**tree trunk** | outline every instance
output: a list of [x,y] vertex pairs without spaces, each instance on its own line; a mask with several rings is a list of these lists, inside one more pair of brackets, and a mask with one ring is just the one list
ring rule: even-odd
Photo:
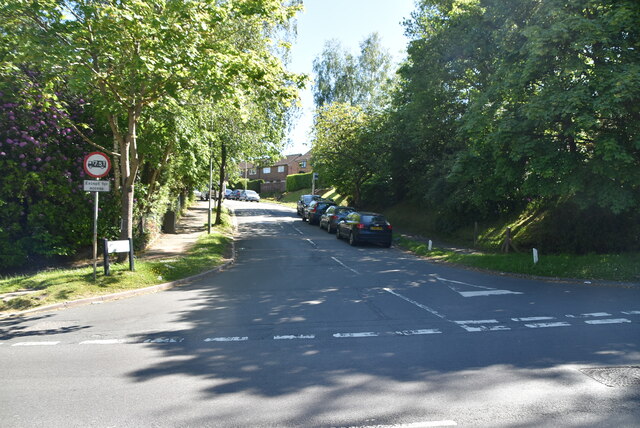
[[223,197],[223,188],[226,175],[227,152],[226,148],[226,144],[223,142],[221,146],[221,156],[219,176],[219,196],[218,203],[216,209],[216,214],[215,225],[219,225],[222,223],[221,214],[222,205]]

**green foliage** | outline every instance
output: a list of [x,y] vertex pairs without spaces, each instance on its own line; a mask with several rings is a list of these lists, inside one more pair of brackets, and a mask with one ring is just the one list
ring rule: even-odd
[[303,173],[299,174],[292,174],[287,176],[286,181],[286,192],[294,192],[306,188],[310,189],[312,187],[312,183],[313,173]]
[[[30,101],[27,92],[39,90],[37,84],[24,81],[17,74],[14,79],[0,81],[0,197],[0,271],[35,263],[44,258],[70,255],[92,242],[93,230],[93,194],[83,192],[83,181],[86,177],[83,168],[83,159],[88,152],[78,135],[65,125],[65,116],[70,113],[74,118],[87,117],[86,101],[71,96],[67,93],[59,93],[57,98],[75,106],[69,113],[63,112],[42,102],[37,104]],[[109,193],[101,193],[98,235],[113,238],[117,223],[118,201]],[[33,72],[26,72],[36,81],[38,75]]]
[[[529,204],[545,207],[550,222],[573,216],[580,227],[567,228],[568,233],[554,235],[563,242],[552,246],[559,251],[596,251],[603,248],[639,248],[636,239],[621,239],[617,228],[598,227],[603,239],[590,239],[589,229],[605,221],[592,222],[594,216],[623,226],[634,224],[640,203],[640,108],[635,100],[640,98],[640,31],[640,3],[632,1],[581,0],[569,3],[556,0],[541,2],[484,0],[437,0],[421,2],[406,30],[413,39],[408,48],[408,60],[400,70],[401,81],[395,94],[386,129],[390,130],[391,150],[388,167],[395,199],[408,199],[430,211],[437,228],[448,234],[477,220],[489,221],[523,212]],[[541,227],[529,239],[550,244]],[[603,245],[607,235],[614,246]]]
[[382,114],[367,113],[359,107],[340,103],[333,104],[320,108],[316,116],[314,126],[315,132],[312,153],[312,160],[314,168],[327,184],[335,187],[338,192],[344,195],[349,195],[354,205],[358,206],[362,204],[363,185],[374,178],[383,183],[385,177],[381,176],[389,151],[386,140],[380,130],[384,122]]
[[313,61],[313,70],[316,76],[313,90],[315,103],[318,108],[335,102],[371,107],[384,105],[389,93],[386,89],[390,87],[391,56],[382,46],[378,33],[371,33],[360,45],[361,52],[357,58],[343,49],[339,41],[335,40],[326,41],[322,54]]

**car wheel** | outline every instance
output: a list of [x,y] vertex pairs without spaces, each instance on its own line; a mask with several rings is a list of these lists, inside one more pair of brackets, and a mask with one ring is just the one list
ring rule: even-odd
[[352,246],[356,246],[357,244],[356,238],[355,237],[353,233],[354,232],[350,232],[349,237],[349,244]]
[[383,243],[383,247],[385,248],[389,248],[391,247],[391,243],[390,241],[388,242]]

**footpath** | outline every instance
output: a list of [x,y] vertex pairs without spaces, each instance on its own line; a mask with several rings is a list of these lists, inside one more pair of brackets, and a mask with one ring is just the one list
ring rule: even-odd
[[[207,228],[209,201],[196,201],[193,205],[189,207],[176,224],[176,233],[163,233],[152,242],[146,250],[137,256],[138,259],[147,260],[151,260],[175,257],[184,253],[195,244],[198,238]],[[215,218],[215,204],[212,203],[212,222]]]

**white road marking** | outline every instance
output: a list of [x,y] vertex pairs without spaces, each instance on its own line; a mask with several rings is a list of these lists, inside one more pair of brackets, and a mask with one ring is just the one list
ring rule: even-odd
[[590,320],[586,320],[585,323],[593,325],[602,324],[614,324],[627,323],[631,323],[631,320],[623,318],[619,318],[621,319],[608,319]]
[[61,342],[59,341],[42,341],[38,342],[20,342],[10,345],[14,347],[23,346],[53,346],[57,345]]
[[332,259],[345,268],[349,270],[358,275],[360,275],[361,274],[357,271],[349,267],[342,262],[338,259],[335,257],[331,257]]
[[502,325],[492,325],[488,326],[484,324],[495,324],[499,322],[493,318],[489,320],[477,320],[455,321],[456,325],[457,324],[462,328],[469,332],[492,331],[506,331],[511,330],[510,328]]
[[566,315],[567,318],[581,318],[600,317],[604,317],[611,316],[611,314],[604,312],[599,312],[597,313],[589,313],[577,315]]
[[311,334],[312,335],[288,335],[274,336],[274,340],[284,340],[305,339],[315,339],[315,335]]
[[379,333],[373,332],[359,332],[357,333],[339,333],[333,334],[333,337],[340,338],[352,338],[371,337],[375,337],[379,336]]
[[243,336],[245,337],[222,337],[208,338],[204,339],[204,342],[231,342],[248,341],[249,337]]
[[475,297],[495,295],[519,294],[523,294],[519,292],[515,292],[507,290],[503,290],[495,289],[496,290],[478,291],[465,291],[467,292],[462,291],[454,290],[464,297]]
[[531,328],[545,328],[562,327],[566,327],[571,325],[571,324],[564,322],[555,322],[553,323],[539,323],[525,324],[526,327]]
[[463,282],[459,281],[446,279],[441,277],[436,277],[436,279],[440,281],[452,283],[462,285],[489,290],[494,290],[494,288],[483,286],[476,285]]
[[446,427],[457,426],[457,422],[450,420],[444,420],[442,421],[430,421],[411,423],[407,424],[385,425],[366,426],[356,427],[351,428],[431,428]]
[[434,334],[438,334],[443,333],[437,329],[420,329],[418,330],[409,330],[395,331],[394,334],[404,336],[421,335]]
[[634,311],[622,311],[623,314],[630,315],[640,315],[640,311],[636,310],[632,310]]
[[102,340],[88,340],[80,342],[80,345],[105,345],[122,344],[126,343],[126,341],[122,339],[104,339]]
[[498,323],[498,321],[494,319],[489,319],[491,320],[470,320],[460,321],[456,321],[454,322],[461,325],[464,324],[489,324]]
[[466,283],[464,282],[446,279],[441,277],[436,277],[436,279],[440,281],[459,285],[463,285],[468,287],[479,288],[485,291],[462,291],[453,286],[447,286],[452,290],[458,293],[464,297],[476,297],[496,295],[518,294],[522,294],[524,293],[507,290],[496,289],[489,287]]
[[422,309],[427,311],[436,316],[440,318],[448,321],[445,317],[433,309],[400,294],[388,288],[384,288],[383,290],[388,292]]
[[302,231],[297,228],[297,227],[292,225],[293,229],[301,235],[304,235]]
[[512,330],[508,327],[499,325],[500,326],[485,326],[483,325],[476,327],[465,325],[461,325],[462,328],[469,332],[493,331],[507,331]]
[[528,322],[533,321],[543,321],[552,320],[556,318],[554,317],[547,317],[544,316],[540,317],[535,317],[515,318],[510,318],[514,321]]
[[147,339],[143,342],[145,343],[179,343],[184,341],[184,338],[158,338],[154,339]]
[[312,240],[307,238],[308,239],[304,239],[307,241],[315,248],[317,248],[317,244],[313,241]]

